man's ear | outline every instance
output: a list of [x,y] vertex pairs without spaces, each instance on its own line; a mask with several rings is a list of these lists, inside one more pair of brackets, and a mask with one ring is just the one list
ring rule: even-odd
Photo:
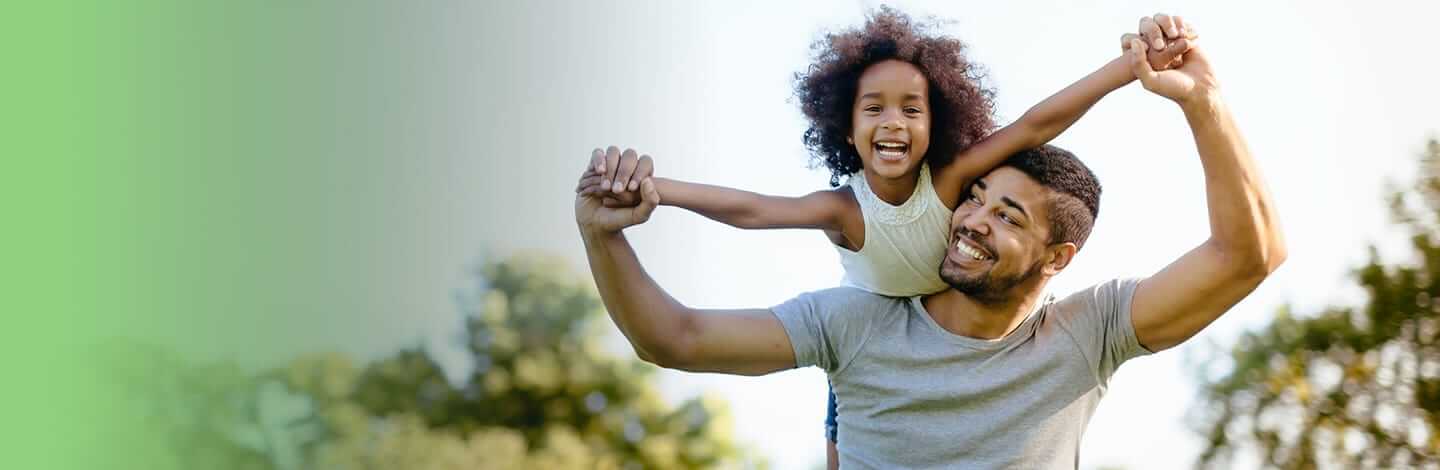
[[1052,245],[1047,248],[1047,259],[1042,269],[1047,276],[1053,276],[1058,274],[1068,266],[1078,251],[1078,247],[1071,241]]

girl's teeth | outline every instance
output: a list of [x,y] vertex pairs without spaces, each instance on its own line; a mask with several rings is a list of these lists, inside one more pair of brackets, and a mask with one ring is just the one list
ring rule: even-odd
[[890,158],[899,157],[905,155],[908,149],[907,145],[894,143],[874,143],[877,153]]
[[906,153],[903,148],[883,147],[877,148],[877,153],[883,156],[892,158],[904,156]]

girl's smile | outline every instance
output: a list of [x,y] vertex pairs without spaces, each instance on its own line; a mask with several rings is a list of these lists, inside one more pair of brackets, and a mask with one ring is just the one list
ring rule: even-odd
[[929,146],[931,118],[927,78],[915,64],[899,60],[886,60],[872,65],[865,69],[859,78],[852,115],[852,131],[850,139],[860,157],[868,177],[893,180],[914,176]]

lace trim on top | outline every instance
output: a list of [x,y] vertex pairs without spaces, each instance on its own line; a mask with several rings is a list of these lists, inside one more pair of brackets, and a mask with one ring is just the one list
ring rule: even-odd
[[901,225],[910,223],[929,210],[934,198],[922,193],[926,191],[933,192],[933,187],[927,163],[922,163],[919,177],[914,190],[907,200],[899,206],[894,206],[883,200],[873,193],[862,171],[849,177],[846,183],[851,186],[857,201],[861,206],[867,222],[878,222],[890,225]]

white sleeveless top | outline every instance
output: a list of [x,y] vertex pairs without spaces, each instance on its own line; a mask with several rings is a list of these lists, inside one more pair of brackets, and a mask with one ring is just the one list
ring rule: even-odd
[[904,297],[933,293],[949,288],[939,277],[938,271],[946,250],[952,213],[936,195],[928,165],[922,163],[918,181],[911,196],[900,206],[891,205],[873,194],[862,172],[851,176],[847,182],[859,204],[864,221],[864,244],[858,252],[836,245],[845,273],[844,284],[885,296]]

